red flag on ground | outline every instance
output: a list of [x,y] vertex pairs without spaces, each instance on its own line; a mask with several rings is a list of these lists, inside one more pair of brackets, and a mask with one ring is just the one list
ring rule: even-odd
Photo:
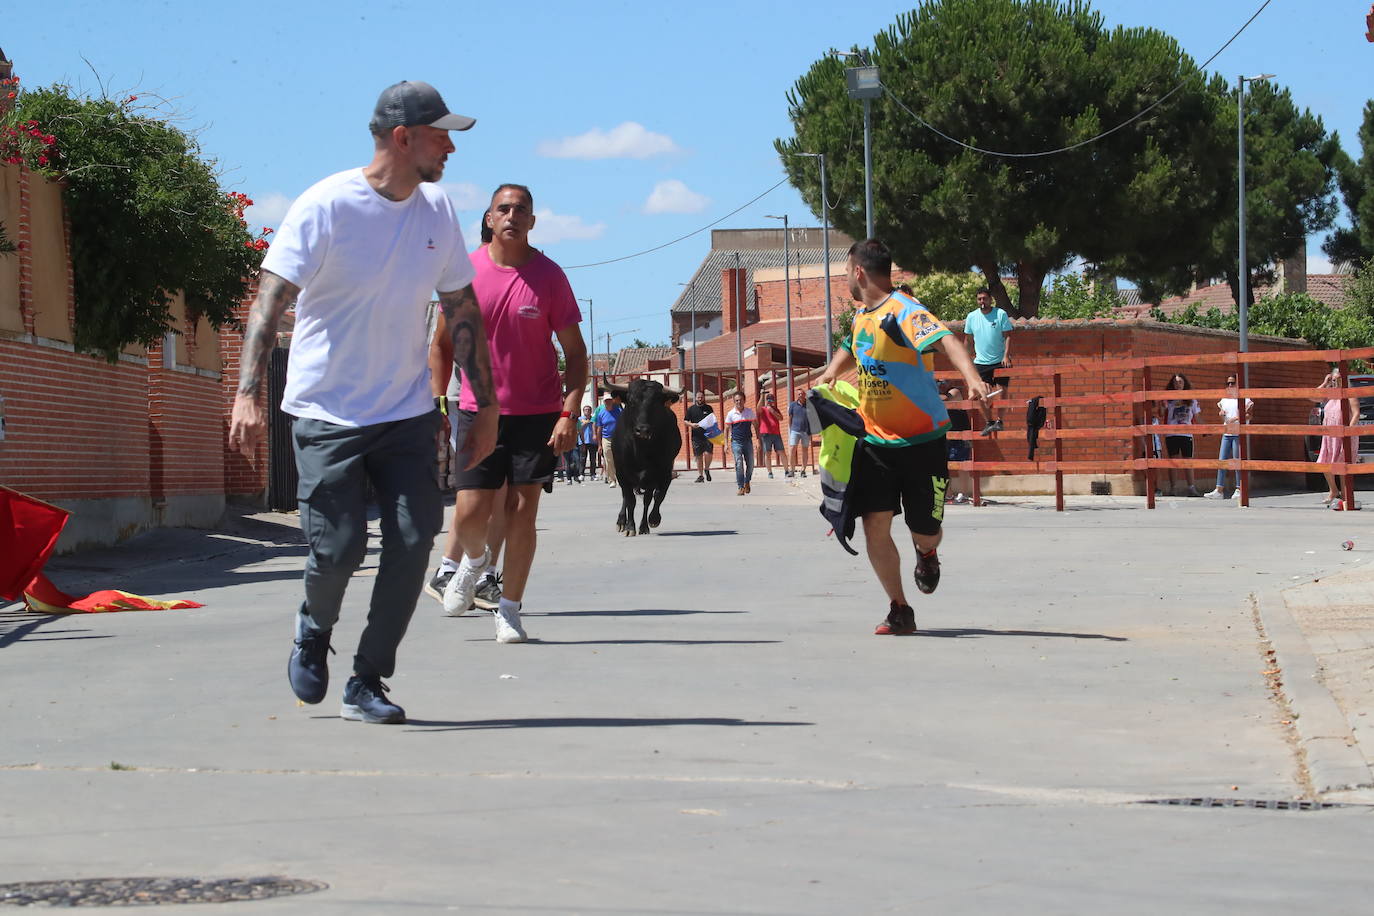
[[0,485],[0,595],[9,601],[17,598],[28,584],[37,576],[49,557],[70,514],[65,510]]
[[29,610],[48,614],[108,612],[130,610],[152,610],[198,608],[205,605],[187,600],[170,600],[166,601],[151,599],[118,590],[101,590],[82,597],[72,596],[61,591],[40,573],[24,588],[24,599]]

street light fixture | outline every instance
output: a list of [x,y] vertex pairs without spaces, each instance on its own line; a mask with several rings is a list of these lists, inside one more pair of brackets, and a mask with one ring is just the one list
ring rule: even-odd
[[594,386],[595,384],[595,361],[594,357],[595,341],[593,300],[590,298],[578,298],[578,302],[585,302],[588,306],[590,351],[589,354],[589,378]]
[[790,292],[789,264],[790,260],[789,231],[789,219],[788,214],[778,216],[765,214],[765,218],[779,219],[783,222],[784,242],[784,280],[785,302],[786,354],[787,392],[791,392],[793,374]]
[[[1275,74],[1261,74],[1254,77],[1238,76],[1238,185],[1239,189],[1238,204],[1238,281],[1239,351],[1248,352],[1248,263],[1246,239],[1246,193],[1245,160],[1244,104],[1246,84],[1271,79]],[[1248,364],[1242,366],[1242,387],[1248,386]]]
[[859,58],[860,66],[846,68],[845,73],[849,98],[863,101],[864,122],[865,201],[866,223],[866,236],[871,239],[874,235],[872,178],[871,109],[871,100],[880,97],[883,91],[877,66],[871,64],[867,52],[837,52],[832,49],[832,53]]
[[820,180],[823,226],[826,332],[825,336],[826,352],[826,364],[828,365],[832,357],[832,316],[829,235],[828,211],[829,209],[826,176],[825,153],[797,153],[800,156],[818,159],[820,168]]

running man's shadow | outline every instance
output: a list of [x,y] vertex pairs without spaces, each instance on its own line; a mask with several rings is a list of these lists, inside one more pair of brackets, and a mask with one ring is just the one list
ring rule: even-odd
[[1128,638],[1094,633],[1079,633],[1027,630],[1001,630],[981,628],[933,628],[931,629],[920,629],[913,635],[940,638],[980,638],[984,636],[1015,636],[1083,639],[1098,639],[1110,641],[1129,641]]
[[495,719],[460,721],[445,721],[409,719],[405,724],[431,731],[533,728],[611,728],[661,726],[788,727],[813,726],[813,722],[789,721],[759,721],[734,718],[708,717],[685,717],[637,718],[615,717],[548,717],[550,718]]

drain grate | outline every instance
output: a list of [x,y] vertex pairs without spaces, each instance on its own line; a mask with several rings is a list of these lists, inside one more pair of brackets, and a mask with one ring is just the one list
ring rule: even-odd
[[1344,803],[1320,802],[1307,800],[1251,799],[1192,797],[1192,798],[1144,799],[1137,804],[1188,807],[1217,808],[1244,808],[1286,811],[1313,811],[1347,807]]
[[145,906],[248,901],[311,893],[328,888],[326,884],[314,881],[273,876],[213,879],[148,877],[79,879],[9,883],[0,883],[0,906],[36,906],[59,907],[95,906]]

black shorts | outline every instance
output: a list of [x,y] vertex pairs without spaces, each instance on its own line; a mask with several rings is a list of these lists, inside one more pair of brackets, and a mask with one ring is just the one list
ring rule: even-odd
[[[488,457],[471,470],[456,472],[456,490],[477,489],[498,489],[507,482],[514,485],[543,484],[552,482],[557,459],[548,443],[559,417],[558,413],[530,415],[503,415],[499,417],[496,448]],[[458,410],[452,417],[460,453],[476,414],[471,411]]]
[[1001,364],[989,365],[975,363],[975,367],[981,379],[987,384],[993,386],[1000,386],[1005,390],[1008,386],[1008,381],[1006,377],[999,377],[994,374],[1003,368]]
[[711,442],[704,437],[698,438],[695,434],[691,438],[692,451],[694,455],[710,454],[713,453],[713,446]]
[[943,519],[945,491],[948,483],[947,439],[942,436],[925,442],[904,447],[880,447],[864,441],[859,444],[860,453],[850,485],[854,489],[851,505],[856,515],[888,511],[905,515],[906,526],[915,534],[930,535],[938,533]]
[[1189,436],[1166,436],[1165,441],[1167,456],[1171,457],[1192,458],[1194,453],[1193,448],[1193,439]]

